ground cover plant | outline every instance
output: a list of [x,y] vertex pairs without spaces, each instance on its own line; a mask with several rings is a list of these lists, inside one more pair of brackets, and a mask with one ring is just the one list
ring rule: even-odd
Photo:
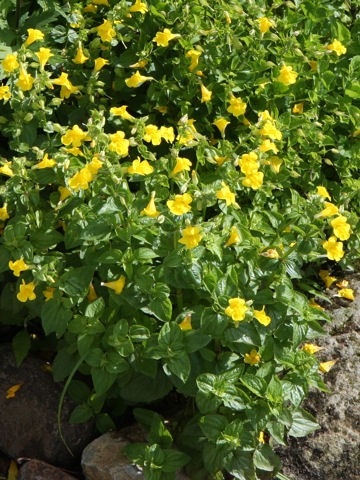
[[[15,334],[12,341],[18,364],[32,350],[48,351],[55,381],[67,380],[68,391],[79,404],[72,414],[72,422],[83,422],[94,416],[100,432],[116,427],[119,416],[132,405],[135,417],[149,429],[148,443],[129,446],[125,453],[144,469],[147,480],[171,480],[182,465],[192,479],[217,478],[255,479],[278,475],[281,463],[271,448],[289,435],[301,437],[317,429],[316,420],[300,406],[311,386],[327,391],[322,375],[335,363],[335,358],[319,365],[313,340],[324,334],[321,323],[330,320],[314,300],[333,280],[331,270],[350,268],[359,257],[359,235],[360,29],[358,6],[346,1],[154,1],[96,0],[84,2],[2,0],[0,10],[0,191],[1,197],[0,278],[1,284],[0,321]],[[169,418],[152,409],[152,403],[176,395],[176,411]],[[338,294],[351,300],[352,291],[344,285]]]

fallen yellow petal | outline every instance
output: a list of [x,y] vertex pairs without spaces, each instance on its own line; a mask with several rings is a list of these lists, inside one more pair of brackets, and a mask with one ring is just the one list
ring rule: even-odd
[[335,364],[338,360],[339,359],[337,359],[329,361],[320,363],[319,370],[324,373],[326,373],[330,371],[331,369]]
[[6,399],[9,399],[15,397],[16,392],[20,389],[23,384],[24,383],[20,383],[20,384],[15,385],[9,388],[7,391]]

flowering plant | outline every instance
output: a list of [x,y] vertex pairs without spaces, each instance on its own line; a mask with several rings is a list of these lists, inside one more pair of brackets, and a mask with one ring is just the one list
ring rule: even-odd
[[[272,448],[276,443],[285,444],[287,435],[301,437],[317,428],[314,418],[300,407],[310,386],[327,391],[320,372],[316,346],[306,343],[324,334],[321,323],[330,319],[309,296],[324,297],[317,269],[331,265],[346,269],[359,257],[358,215],[360,86],[357,74],[360,61],[354,36],[360,21],[339,1],[339,17],[333,17],[334,2],[302,2],[300,12],[292,2],[230,2],[183,2],[93,0],[67,3],[37,0],[38,8],[25,0],[16,27],[10,22],[14,15],[13,2],[6,2],[1,11],[0,89],[2,142],[0,148],[0,222],[1,322],[18,328],[12,344],[19,364],[31,349],[45,344],[52,353],[52,370],[56,382],[68,378],[69,392],[79,402],[70,419],[77,423],[94,417],[100,432],[116,427],[118,419],[128,406],[149,403],[149,409],[137,409],[134,414],[149,428],[149,443],[128,447],[126,454],[145,469],[147,479],[171,479],[182,465],[193,479],[234,477],[249,480],[279,473],[280,463]],[[152,403],[176,392],[181,408],[164,423],[161,416],[150,409]],[[90,378],[89,385],[73,376],[78,371]],[[324,282],[332,279],[327,269]]]

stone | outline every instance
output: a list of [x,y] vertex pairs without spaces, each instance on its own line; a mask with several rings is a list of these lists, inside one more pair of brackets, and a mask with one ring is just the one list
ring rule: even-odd
[[[145,480],[144,474],[138,467],[131,463],[127,457],[121,453],[122,448],[132,442],[145,442],[146,433],[143,428],[137,424],[133,426],[124,428],[116,432],[109,432],[96,439],[84,449],[81,462],[84,475],[87,480]],[[190,480],[183,473],[179,472],[176,476],[176,480]]]
[[326,348],[316,354],[320,361],[326,361],[338,358],[338,361],[329,373],[324,374],[324,380],[331,393],[311,391],[303,407],[315,416],[321,428],[307,437],[295,439],[290,436],[288,448],[282,447],[276,450],[281,457],[283,465],[282,472],[292,480],[338,480],[342,478],[349,480],[360,480],[360,361],[360,275],[354,275],[346,278],[350,283],[349,287],[354,289],[355,301],[347,300],[337,297],[337,286],[331,289],[330,294],[334,303],[327,311],[333,321],[323,326],[330,336],[318,340],[316,344]]
[[[62,430],[64,438],[74,454],[74,457],[68,452],[59,435],[57,423],[57,411],[59,400],[63,387],[63,383],[55,383],[50,372],[44,370],[44,361],[32,355],[28,356],[18,368],[10,345],[2,344],[0,348],[0,450],[11,458],[26,457],[34,458],[64,467],[72,465],[80,455],[83,448],[95,437],[94,422],[70,425],[68,420],[72,411],[76,405],[69,398],[65,398],[62,414]],[[6,398],[8,389],[16,384],[22,384],[13,398]]]
[[18,475],[17,480],[76,480],[76,477],[69,475],[59,468],[42,461],[36,460],[30,460],[22,465],[20,469]]

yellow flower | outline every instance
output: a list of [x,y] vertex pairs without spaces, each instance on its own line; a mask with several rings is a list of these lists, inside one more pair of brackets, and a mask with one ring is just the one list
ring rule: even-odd
[[260,188],[263,184],[263,180],[264,174],[261,172],[256,172],[248,175],[242,180],[242,184],[247,187],[251,187],[254,191]]
[[60,85],[61,87],[60,96],[62,99],[65,98],[69,98],[71,94],[77,92],[79,89],[79,87],[72,85],[71,81],[68,78],[68,74],[64,72],[63,71],[59,78],[52,80],[52,83],[56,85]]
[[135,88],[139,87],[139,85],[147,81],[152,80],[153,80],[153,77],[149,77],[141,75],[139,71],[137,70],[135,74],[134,74],[130,77],[126,79],[125,80],[126,85],[130,88]]
[[133,166],[128,167],[128,173],[133,174],[143,175],[147,175],[152,173],[154,169],[148,162],[147,160],[141,161],[139,157],[136,158],[138,159],[133,160],[132,165]]
[[330,222],[333,228],[335,236],[341,240],[347,240],[350,236],[350,226],[347,222],[346,216],[340,215],[334,219]]
[[110,6],[109,2],[107,1],[109,0],[92,0],[92,4],[93,3],[97,5],[99,5]]
[[225,130],[227,126],[230,122],[225,119],[226,118],[221,117],[213,122],[213,123],[219,130],[222,136],[224,136],[225,132]]
[[167,142],[169,143],[173,143],[175,139],[175,135],[173,127],[169,127],[161,126],[160,129],[160,134],[163,139]]
[[109,61],[100,57],[99,57],[94,60],[94,71],[97,72],[101,70],[104,66],[109,64]]
[[311,298],[309,301],[309,305],[312,307],[322,310],[324,310],[324,308],[317,303],[314,298]]
[[18,86],[24,91],[27,91],[32,89],[34,78],[29,74],[22,68],[21,67],[19,78],[16,84]]
[[269,249],[261,253],[260,254],[260,255],[273,259],[277,259],[279,258],[279,254],[276,249]]
[[336,281],[336,277],[330,276],[328,270],[320,270],[319,273],[320,278],[322,279],[327,289],[328,288],[332,285],[332,283]]
[[183,330],[192,330],[191,317],[190,313],[189,315],[185,316],[181,323],[179,325],[182,331]]
[[254,315],[255,317],[262,325],[267,326],[271,323],[271,318],[267,315],[266,314],[265,310],[265,306],[263,306],[262,310],[254,310]]
[[275,124],[268,120],[267,120],[264,125],[259,131],[260,135],[267,136],[271,139],[276,140],[281,140],[282,138],[282,133],[276,128]]
[[134,4],[130,7],[129,11],[132,12],[141,12],[139,13],[145,14],[148,10],[147,4],[140,1],[142,0],[136,0]]
[[338,207],[333,204],[329,202],[325,202],[325,207],[327,207],[320,212],[320,213],[323,218],[326,217],[336,215],[338,214]]
[[302,346],[302,350],[308,353],[313,354],[323,349],[323,347],[319,347],[319,346],[312,344],[306,343]]
[[292,67],[290,66],[283,65],[280,71],[280,74],[277,80],[287,86],[296,83],[296,79],[298,75],[298,73],[294,71]]
[[260,362],[261,358],[257,351],[254,349],[252,349],[250,353],[251,354],[247,353],[245,354],[244,363],[251,364],[249,365],[254,365]]
[[343,288],[338,291],[339,296],[350,300],[354,300],[354,294],[353,289],[349,288]]
[[2,62],[2,66],[4,71],[10,73],[16,69],[20,66],[17,60],[17,59],[16,55],[12,54],[7,54],[5,58]]
[[260,112],[258,114],[259,122],[265,121],[267,120],[274,121],[273,117],[271,115],[268,110],[264,110],[266,111]]
[[61,137],[61,141],[65,146],[72,144],[73,147],[80,147],[83,140],[84,141],[90,141],[91,139],[79,126],[75,124],[71,129],[67,130],[67,132]]
[[245,319],[245,315],[248,309],[248,308],[245,303],[245,299],[237,297],[235,298],[229,299],[228,304],[229,302],[229,306],[225,309],[225,314],[229,316],[235,321],[241,321]]
[[227,247],[233,244],[238,243],[241,241],[240,237],[235,226],[232,226],[229,239],[228,240],[225,245],[225,247]]
[[93,176],[97,174],[99,169],[102,168],[103,164],[103,162],[96,157],[98,156],[94,156],[89,164],[87,164],[85,168],[87,168]]
[[225,161],[229,160],[229,158],[225,156],[214,156],[214,159],[218,165],[219,166],[221,166]]
[[200,228],[198,227],[193,227],[189,226],[184,229],[183,228],[181,232],[183,236],[182,238],[177,241],[185,245],[187,249],[194,248],[197,246],[202,238],[202,235],[200,235]]
[[212,95],[212,91],[208,90],[201,82],[201,95],[202,93],[201,99],[201,103],[208,102],[211,100]]
[[229,107],[227,108],[227,112],[231,113],[232,114],[236,117],[237,117],[244,114],[246,110],[247,106],[247,104],[243,102],[241,98],[240,97],[236,98],[233,94],[231,94]]
[[203,53],[197,50],[191,49],[186,53],[185,57],[191,59],[191,63],[189,67],[188,68],[191,73],[198,65],[200,55]]
[[28,35],[28,37],[25,43],[25,46],[28,46],[38,40],[43,40],[44,36],[44,33],[39,30],[30,28],[31,29],[27,29]]
[[31,282],[27,284],[25,283],[24,279],[22,279],[22,283],[19,287],[19,292],[17,295],[17,299],[21,302],[25,302],[29,300],[31,301],[36,299],[36,295],[34,292],[35,286],[34,282]]
[[113,107],[110,109],[110,113],[115,116],[120,116],[125,119],[128,120],[133,120],[134,118],[132,115],[127,112],[127,105],[124,105],[120,107]]
[[270,165],[273,172],[275,173],[279,173],[281,165],[282,165],[282,159],[276,156],[272,156],[269,160]]
[[80,148],[76,147],[71,147],[73,148],[65,148],[66,151],[72,155],[77,156],[84,156]]
[[96,13],[98,9],[97,5],[89,4],[83,9],[84,12],[89,13]]
[[92,181],[93,177],[89,169],[85,167],[84,167],[71,178],[70,178],[68,183],[71,190],[73,190],[77,191],[80,189],[85,190],[89,188],[89,182]]
[[304,103],[297,103],[299,104],[294,104],[293,109],[292,107],[292,112],[296,114],[301,114],[303,113],[303,109]]
[[53,56],[50,49],[48,48],[41,47],[38,52],[35,52],[39,60],[40,66],[43,67],[45,66],[51,56]]
[[171,173],[173,175],[185,170],[190,172],[190,168],[192,164],[192,162],[188,159],[184,157],[176,157],[176,164],[174,168]]
[[0,85],[0,100],[7,100],[11,97],[11,93],[9,87],[10,86],[4,85],[6,86]]
[[[24,383],[20,383],[20,384],[15,385],[9,388],[6,393],[7,393],[6,397],[5,398],[7,399],[14,398],[16,394],[16,392],[20,389],[23,384]],[[10,477],[10,472],[9,475]]]
[[337,359],[329,361],[320,363],[319,370],[324,373],[325,373],[329,372],[331,368],[335,365],[338,360],[339,359]]
[[112,27],[112,23],[108,20],[104,20],[103,24],[97,27],[96,28],[98,36],[100,36],[102,42],[111,42],[113,38],[113,37],[117,36],[115,31]]
[[71,196],[71,192],[68,189],[68,188],[61,186],[60,187],[59,185],[58,190],[60,193],[60,199],[61,203],[63,201],[70,196]]
[[339,288],[347,288],[349,285],[349,281],[345,280],[343,280],[339,282],[335,285]]
[[122,291],[125,285],[126,279],[124,275],[121,275],[119,279],[115,281],[109,282],[102,282],[101,285],[111,289],[115,291],[116,294],[121,294]]
[[87,297],[87,298],[89,302],[92,302],[98,298],[97,294],[96,293],[95,289],[92,283],[90,283],[89,291]]
[[55,289],[56,288],[47,286],[45,290],[42,291],[43,295],[45,296],[45,300],[46,302],[53,298],[54,296]]
[[142,60],[140,60],[140,61],[133,64],[128,67],[130,68],[143,68],[148,64],[148,60],[144,59]]
[[260,431],[258,439],[259,442],[264,443],[265,443],[264,432],[262,431]]
[[166,28],[161,32],[157,32],[156,36],[153,39],[154,42],[156,42],[157,46],[167,47],[170,41],[178,37],[180,37],[180,35],[176,34],[172,34],[170,30]]
[[257,21],[259,24],[259,26],[261,33],[266,33],[273,25],[273,23],[266,17],[260,17],[262,18],[258,18]]
[[317,71],[318,67],[318,62],[316,61],[310,61],[308,62],[311,69],[311,70],[316,71]]
[[331,197],[326,188],[322,186],[317,186],[317,194],[323,197],[324,198],[328,198],[331,202]]
[[259,168],[259,165],[257,161],[258,156],[255,152],[251,152],[248,154],[243,154],[238,162],[241,169],[241,172],[245,174],[245,175],[249,175],[257,172]]
[[10,261],[9,262],[9,267],[13,272],[15,276],[19,277],[21,272],[29,269],[29,266],[24,262],[23,257],[21,259],[14,261],[16,262]]
[[125,139],[125,134],[124,132],[120,130],[113,134],[110,134],[110,138],[111,142],[109,145],[109,150],[113,151],[122,156],[127,156],[130,143],[128,139]]
[[7,209],[7,205],[6,204],[2,207],[0,207],[0,220],[3,221],[4,221],[11,217],[9,217]]
[[89,58],[90,57],[86,57],[83,51],[81,46],[80,46],[77,51],[76,56],[71,60],[76,64],[82,64],[86,62]]
[[157,217],[160,213],[161,212],[157,211],[155,203],[155,198],[153,197],[152,196],[149,202],[145,208],[141,211],[141,215],[145,215],[149,217],[153,218]]
[[344,255],[343,248],[343,243],[341,242],[337,242],[337,240],[335,236],[331,236],[329,239],[322,243],[323,248],[327,251],[327,257],[331,260],[339,261],[343,256]]
[[236,203],[235,196],[235,195],[223,181],[222,183],[222,187],[221,189],[217,191],[217,198],[220,199],[224,200],[226,201],[226,205],[228,206]]
[[161,131],[156,125],[150,124],[145,126],[145,133],[143,138],[146,142],[150,142],[155,146],[160,145],[162,137],[161,135]]
[[346,53],[347,51],[346,47],[339,41],[336,39],[334,39],[332,43],[328,45],[327,46],[326,48],[333,51],[339,56]]
[[48,154],[46,153],[43,158],[43,160],[36,165],[36,168],[41,169],[54,167],[52,166],[56,165],[56,161],[54,159],[50,159],[48,158]]
[[260,144],[259,150],[262,152],[266,152],[271,150],[275,153],[278,153],[279,151],[274,142],[270,142],[272,141],[269,139],[265,139],[261,145]]
[[167,205],[171,213],[175,215],[182,215],[190,211],[191,207],[190,203],[192,202],[192,198],[190,194],[186,193],[182,194],[184,195],[175,195],[175,200],[169,200],[167,201]]

